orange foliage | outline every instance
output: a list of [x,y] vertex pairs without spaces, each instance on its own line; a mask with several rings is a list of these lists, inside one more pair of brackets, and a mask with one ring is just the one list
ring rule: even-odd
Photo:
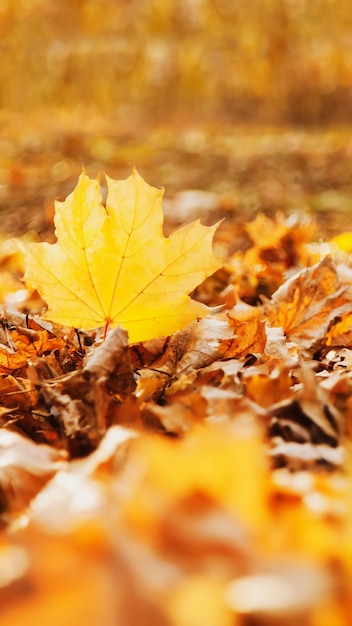
[[[42,306],[37,294],[28,292],[18,306],[4,307],[0,332],[0,450],[0,517],[3,527],[0,546],[1,618],[14,624],[29,622],[105,624],[190,626],[211,619],[213,626],[299,622],[311,625],[349,624],[352,615],[350,457],[352,365],[350,338],[352,283],[348,253],[327,243],[332,256],[322,256],[309,245],[309,228],[277,215],[272,219],[260,215],[244,228],[253,243],[246,251],[226,257],[224,267],[197,287],[193,302],[209,315],[164,335],[130,343],[126,331],[119,326],[106,332],[75,330],[34,319],[27,309]],[[147,243],[148,255],[170,242],[171,252],[178,233],[162,239],[158,228],[155,241],[148,227],[134,242],[134,229],[124,231],[137,247],[134,263]],[[86,177],[85,184],[94,195],[86,218],[96,228],[95,200],[99,205],[102,231],[106,213],[95,183]],[[201,245],[198,255],[201,262],[193,270],[204,276],[217,265]],[[170,303],[180,271],[162,278]],[[70,263],[79,271],[82,250],[70,241]],[[181,235],[181,268],[186,275],[193,271]],[[139,202],[143,202],[143,191],[158,198],[161,193],[139,181]],[[53,300],[57,280],[64,282],[51,260]],[[211,240],[212,229],[196,224],[195,248],[200,231]],[[100,275],[115,271],[110,251]],[[122,295],[130,298],[130,274],[122,283]],[[216,241],[224,247],[228,234],[219,228]],[[49,244],[35,243],[33,250],[50,250]],[[137,279],[144,279],[145,253]],[[87,198],[79,187],[80,211]],[[190,302],[181,278],[185,307]],[[2,267],[10,272],[11,254]],[[160,224],[161,214],[147,213]],[[66,263],[63,278],[72,279]],[[181,233],[192,233],[193,225],[184,227]],[[91,277],[94,261],[85,264]],[[76,232],[78,241],[83,232],[81,223]],[[61,321],[71,322],[69,310]],[[79,289],[77,280],[70,289],[74,293]],[[91,294],[92,282],[88,283],[87,299]]]

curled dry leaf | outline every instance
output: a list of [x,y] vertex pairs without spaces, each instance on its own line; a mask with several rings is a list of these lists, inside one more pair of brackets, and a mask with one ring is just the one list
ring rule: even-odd
[[196,376],[197,371],[212,363],[215,359],[221,356],[219,346],[222,339],[231,335],[231,331],[225,322],[214,319],[205,318],[192,323],[167,339],[157,338],[153,340],[132,345],[130,349],[131,359],[133,368],[138,371],[137,394],[140,402],[153,398],[160,398],[166,389],[169,395],[189,385]]
[[347,287],[340,284],[335,265],[331,257],[327,256],[314,266],[303,270],[288,280],[275,292],[270,300],[264,300],[263,309],[270,323],[274,326],[281,326],[287,338],[296,343],[302,353],[311,354],[318,348],[323,341],[331,321],[346,312],[350,312],[351,304],[351,295]]
[[63,351],[67,350],[67,342],[61,337],[57,337],[52,333],[44,329],[37,328],[36,330],[29,328],[17,327],[6,330],[6,345],[0,343],[0,372],[9,373],[14,370],[18,370],[26,366],[28,362],[31,358],[40,356],[47,352],[51,352],[57,349]]
[[0,402],[3,407],[14,409],[19,408],[23,410],[29,410],[33,408],[37,405],[39,394],[38,390],[31,380],[16,378],[11,375],[2,375],[0,378]]
[[223,358],[239,358],[247,356],[249,354],[264,353],[267,339],[265,328],[265,323],[258,318],[253,319],[249,321],[242,321],[235,318],[229,312],[228,317],[230,324],[233,328],[234,336],[235,337],[221,341],[219,348]]
[[57,241],[54,245],[43,243],[20,244],[25,253],[26,269],[24,280],[29,287],[37,289],[48,305],[47,318],[58,323],[84,329],[121,325],[128,331],[131,342],[162,335],[168,335],[196,318],[205,316],[209,309],[204,305],[191,299],[188,294],[220,267],[212,252],[212,239],[217,226],[205,227],[197,221],[183,227],[166,239],[163,235],[162,190],[150,187],[134,169],[132,175],[125,181],[115,181],[105,176],[108,187],[106,209],[102,203],[99,182],[82,173],[77,186],[64,202],[56,202],[55,222]]
[[122,328],[118,327],[109,333],[107,339],[90,353],[82,369],[69,374],[53,381],[43,382],[42,387],[46,402],[62,425],[64,435],[67,440],[68,447],[74,456],[86,454],[94,449],[110,424],[111,416],[115,404],[121,402],[127,395],[131,393],[135,386],[128,350],[127,333]]
[[333,441],[338,439],[338,435],[342,433],[343,427],[343,422],[339,413],[330,400],[329,395],[322,385],[321,382],[309,366],[302,364],[300,369],[297,373],[302,382],[302,386],[297,395],[298,402],[304,414],[308,416],[316,426],[324,432],[326,436],[331,437]]
[[[352,370],[344,367],[340,371],[336,371],[328,378],[322,381],[321,386],[324,389],[329,391],[330,406],[334,407],[335,411],[339,412],[345,432],[349,436],[351,436],[352,428]],[[347,356],[352,360],[352,353]]]
[[132,345],[130,349],[132,364],[134,368],[139,370],[149,368],[157,372],[164,372],[168,377],[178,376],[186,372],[199,369],[207,365],[220,356],[219,345],[222,340],[232,335],[231,330],[226,322],[210,318],[206,318],[192,323],[185,328],[173,334],[169,339],[157,338],[153,340]]
[[347,348],[352,346],[352,311],[348,311],[339,316],[333,319],[327,331],[325,342],[327,347],[345,347]]

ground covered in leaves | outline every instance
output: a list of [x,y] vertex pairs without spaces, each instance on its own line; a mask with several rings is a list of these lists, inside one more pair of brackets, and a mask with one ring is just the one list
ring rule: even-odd
[[[212,307],[210,314],[170,335],[132,344],[121,327],[109,331],[104,341],[103,330],[84,332],[41,320],[44,303],[37,293],[23,289],[23,258],[15,242],[4,235],[0,248],[2,313],[0,323],[0,503],[2,530],[0,548],[0,617],[3,623],[35,625],[49,618],[52,625],[65,623],[191,626],[219,626],[304,623],[313,626],[348,625],[352,616],[352,523],[350,429],[352,414],[352,294],[351,233],[322,238],[321,227],[311,217],[272,211],[272,217],[261,213],[243,225],[220,195],[198,197],[207,224],[227,215],[216,235],[214,249],[223,266],[194,291],[193,298]],[[166,233],[193,216],[194,206],[176,195],[166,202]]]
[[[0,78],[0,624],[116,626],[348,626],[352,621],[352,501],[351,494],[352,340],[351,105],[352,53],[350,0],[295,2],[280,0],[134,0],[130,2],[83,0],[51,4],[42,0],[0,1],[1,64]],[[71,194],[83,167],[90,178],[103,171],[115,179],[126,179],[133,163],[149,184],[164,187],[165,237],[198,217],[205,226],[222,220],[214,238],[214,252],[222,267],[195,290],[192,298],[213,308],[209,315],[165,336],[132,343],[123,329],[85,331],[42,320],[44,301],[23,283],[24,261],[14,237],[23,245],[54,241],[54,200]]]

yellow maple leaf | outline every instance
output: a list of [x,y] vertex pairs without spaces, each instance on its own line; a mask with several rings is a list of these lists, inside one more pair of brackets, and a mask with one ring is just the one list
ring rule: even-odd
[[132,175],[124,181],[116,181],[105,175],[108,188],[106,208],[102,202],[99,178],[92,180],[83,172],[74,191],[62,202],[56,202],[55,224],[57,240],[56,244],[32,243],[24,245],[26,268],[24,279],[26,285],[37,290],[48,304],[46,318],[58,323],[84,329],[121,325],[128,331],[131,342],[171,333],[209,311],[206,306],[191,299],[188,294],[208,276],[218,269],[219,265],[212,252],[212,240],[217,225],[209,227],[200,224],[199,220],[183,227],[166,239],[163,235],[163,217],[161,201],[164,190],[150,187],[133,167]]

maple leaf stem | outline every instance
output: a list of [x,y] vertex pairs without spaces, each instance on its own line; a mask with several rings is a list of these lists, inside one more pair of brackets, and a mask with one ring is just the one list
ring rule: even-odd
[[103,336],[103,341],[105,341],[106,337],[109,327],[111,320],[109,319],[107,319],[105,324]]

